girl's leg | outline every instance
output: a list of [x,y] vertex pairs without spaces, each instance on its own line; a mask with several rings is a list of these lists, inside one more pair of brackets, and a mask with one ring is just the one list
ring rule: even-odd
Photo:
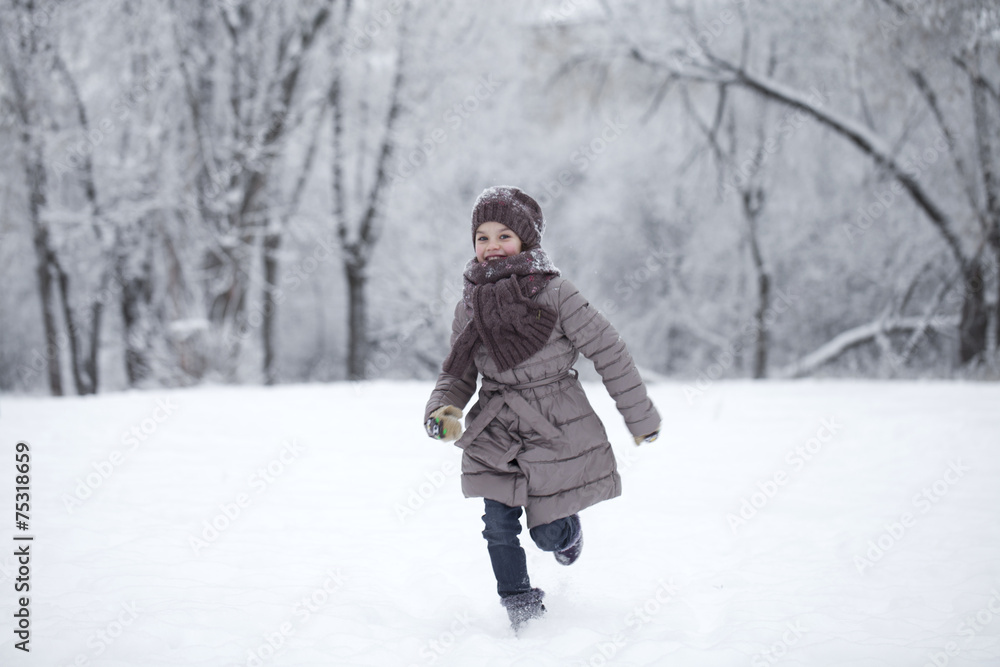
[[520,517],[523,510],[519,507],[512,507],[487,499],[483,518],[486,528],[483,532],[488,544],[488,549],[497,582],[497,590],[501,598],[500,602],[506,610],[515,633],[527,622],[543,615],[546,609],[542,603],[544,592],[539,589],[531,587],[527,570],[525,554],[517,537],[521,530]]
[[543,524],[530,529],[529,533],[538,548],[544,551],[556,552],[564,550],[576,542],[581,532],[581,526],[579,516],[575,514],[547,524]]
[[531,587],[527,570],[525,553],[519,542],[518,536],[522,528],[519,518],[523,510],[519,507],[510,507],[486,498],[483,520],[486,527],[482,534],[487,541],[489,553],[494,573],[497,580],[497,590],[500,596],[504,598],[529,591]]

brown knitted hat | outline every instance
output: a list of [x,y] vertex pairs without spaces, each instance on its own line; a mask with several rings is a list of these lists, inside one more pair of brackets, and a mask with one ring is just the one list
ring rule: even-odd
[[496,186],[484,190],[477,199],[472,214],[472,232],[474,245],[476,229],[483,223],[493,221],[504,225],[517,234],[525,248],[532,248],[540,245],[545,226],[544,218],[539,203],[516,187],[508,186]]

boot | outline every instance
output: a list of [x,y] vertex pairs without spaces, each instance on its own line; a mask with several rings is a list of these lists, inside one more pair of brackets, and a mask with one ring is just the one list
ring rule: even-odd
[[541,617],[547,611],[542,603],[544,591],[537,588],[533,588],[528,591],[501,598],[501,603],[506,609],[513,629],[516,633],[530,620]]
[[559,551],[554,552],[555,559],[559,564],[567,566],[573,564],[579,557],[582,551],[583,542],[582,533],[582,526],[578,515],[574,514],[568,518],[573,522],[575,528],[574,533],[574,538],[571,542],[570,545]]

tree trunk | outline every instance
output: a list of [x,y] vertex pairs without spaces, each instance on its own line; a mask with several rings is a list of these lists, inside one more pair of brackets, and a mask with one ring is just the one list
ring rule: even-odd
[[969,363],[984,353],[987,348],[988,328],[990,319],[985,296],[985,274],[983,265],[979,257],[970,261],[963,271],[963,285],[964,291],[959,330],[960,337],[959,346],[959,359],[962,364]]
[[994,308],[990,325],[988,329],[987,342],[992,353],[991,362],[995,367],[1000,360],[1000,324],[1000,231],[994,229],[994,234],[991,245],[994,253],[993,260],[993,271],[996,291]]
[[348,378],[353,381],[363,380],[365,376],[365,369],[368,351],[367,328],[366,267],[363,262],[349,260],[346,264],[346,275],[348,284],[349,312],[348,329]]
[[[988,84],[982,73],[983,56],[978,45],[973,55],[975,61],[967,65],[972,93],[972,105],[974,125],[976,132],[977,155],[982,175],[985,204],[985,251],[989,258],[984,264],[977,262],[978,266],[969,268],[978,271],[976,284],[979,288],[978,301],[972,306],[982,306],[984,311],[980,318],[976,309],[970,314],[969,328],[978,334],[980,319],[984,320],[983,351],[989,358],[983,361],[993,362],[998,343],[997,328],[1000,324],[1000,155],[995,141],[997,134],[996,111],[991,111]],[[986,291],[991,282],[994,289],[994,307],[991,313]],[[967,290],[974,283],[966,281]],[[993,268],[988,265],[995,262]]]
[[755,314],[757,333],[755,345],[753,365],[753,379],[762,379],[767,377],[768,351],[770,338],[766,319],[766,315],[770,306],[770,276],[760,266],[757,273],[758,297],[758,308]]
[[767,375],[769,334],[766,315],[770,307],[770,277],[764,263],[758,239],[757,225],[763,204],[763,194],[759,187],[752,187],[743,191],[742,198],[744,213],[749,229],[749,241],[757,286],[757,307],[754,315],[756,332],[754,348],[752,375],[753,379],[764,379]]
[[[87,355],[84,359],[84,365],[83,370],[89,380],[88,393],[97,394],[99,386],[99,373],[98,368],[101,325],[105,303],[98,297],[91,305],[90,316],[91,327],[89,331],[89,335]],[[109,272],[105,270],[98,293],[103,295],[108,282]]]
[[213,368],[231,379],[235,376],[237,363],[240,353],[243,332],[249,326],[245,319],[250,278],[247,268],[250,264],[248,256],[253,244],[253,231],[239,235],[233,245],[219,250],[207,251],[202,266],[208,308],[207,314],[212,340],[210,347],[217,358],[209,362]]
[[277,383],[277,375],[274,331],[275,327],[277,302],[276,296],[279,266],[278,253],[283,238],[279,232],[271,232],[265,235],[263,243],[263,268],[264,272],[262,336],[264,360],[263,365],[264,377],[266,385],[273,385]]
[[75,319],[73,315],[69,293],[70,289],[68,274],[56,264],[55,270],[57,278],[57,285],[62,305],[63,315],[67,332],[70,357],[70,369],[76,391],[78,395],[86,394],[87,383],[81,375],[80,348],[78,337],[79,332],[75,324]]
[[125,352],[124,359],[127,379],[129,388],[137,388],[150,374],[149,346],[148,332],[144,326],[144,306],[142,293],[144,286],[137,280],[123,286],[121,302],[121,313],[124,325],[123,335]]
[[120,252],[116,264],[116,272],[121,284],[120,306],[122,319],[125,356],[125,367],[129,387],[135,388],[151,375],[150,349],[152,332],[149,321],[152,297],[151,263],[148,248],[137,275],[133,275],[128,266],[128,258],[124,252]]
[[[88,395],[97,393],[99,382],[98,368],[97,364],[101,322],[103,311],[103,302],[97,298],[92,305],[89,315],[89,329],[81,326],[75,315],[70,294],[70,277],[57,261],[54,266],[58,279],[58,285],[69,342],[70,361],[73,380],[78,395]],[[104,271],[98,293],[102,293],[107,284],[108,271]]]
[[[37,163],[28,167],[29,193],[29,214],[34,232],[33,237],[36,256],[36,269],[42,313],[43,335],[45,343],[45,361],[50,392],[54,396],[63,396],[61,352],[56,332],[57,328],[50,257],[53,251],[50,246],[48,231],[40,219],[40,209],[45,200],[43,167]],[[42,172],[40,181],[38,171]]]

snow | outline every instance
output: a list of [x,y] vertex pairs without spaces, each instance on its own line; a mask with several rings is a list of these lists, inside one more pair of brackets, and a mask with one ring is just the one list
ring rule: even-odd
[[483,665],[678,665],[693,666],[768,665],[980,665],[1000,662],[1000,484],[1000,387],[986,383],[721,382],[698,386],[658,382],[649,389],[666,422],[660,440],[636,449],[601,384],[585,384],[617,450],[625,494],[582,513],[586,545],[578,563],[564,568],[526,541],[532,583],[545,589],[548,615],[514,638],[496,596],[481,526],[481,501],[463,499],[459,489],[459,449],[425,437],[419,422],[431,383],[383,382],[250,388],[206,388],[61,399],[6,397],[0,415],[4,457],[0,497],[13,501],[13,445],[22,438],[32,446],[31,654],[13,649],[13,548],[0,549],[3,626],[0,630],[0,665]]

